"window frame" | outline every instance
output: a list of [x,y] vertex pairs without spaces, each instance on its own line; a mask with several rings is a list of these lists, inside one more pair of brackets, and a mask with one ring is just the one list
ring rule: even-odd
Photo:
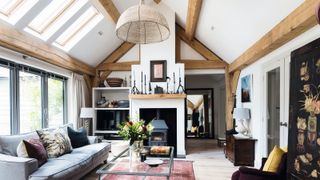
[[51,76],[58,80],[61,80],[63,84],[63,124],[69,123],[68,122],[67,108],[68,104],[68,98],[67,94],[68,94],[67,88],[68,78],[63,76],[41,70],[37,68],[13,62],[7,60],[0,57],[0,66],[9,69],[10,73],[10,104],[10,130],[11,130],[10,134],[20,134],[20,96],[19,73],[24,72],[30,73],[41,76],[41,110],[42,108],[41,117],[41,128],[47,128],[49,124],[48,123],[48,78],[52,78]]

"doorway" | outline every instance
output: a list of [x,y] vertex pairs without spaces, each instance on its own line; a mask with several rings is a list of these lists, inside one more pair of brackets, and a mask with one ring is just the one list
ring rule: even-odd
[[272,150],[274,146],[278,146],[283,147],[287,146],[288,130],[288,107],[289,81],[288,63],[286,63],[285,59],[281,59],[267,64],[264,66],[263,75],[264,84],[263,89],[263,94],[264,98],[263,105],[263,117],[264,123],[262,123],[264,129],[263,134],[265,141],[265,155],[269,154]]
[[186,137],[189,138],[214,138],[214,126],[213,97],[213,89],[211,88],[203,88],[201,89],[186,89],[187,98],[186,99]]

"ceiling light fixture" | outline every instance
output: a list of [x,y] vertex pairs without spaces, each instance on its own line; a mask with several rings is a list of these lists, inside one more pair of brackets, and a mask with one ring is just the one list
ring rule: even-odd
[[153,8],[147,5],[145,5],[143,0],[140,0],[139,5],[132,6],[122,13],[118,20],[116,27],[116,35],[121,39],[125,41],[137,44],[146,44],[160,42],[165,40],[169,38],[170,34],[170,30],[167,22],[165,17],[159,12]]

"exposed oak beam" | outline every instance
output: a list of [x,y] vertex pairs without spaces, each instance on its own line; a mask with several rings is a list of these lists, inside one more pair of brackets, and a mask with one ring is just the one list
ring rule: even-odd
[[226,116],[225,120],[226,122],[226,126],[227,130],[231,130],[233,127],[233,116],[232,118],[233,102],[232,89],[231,85],[232,77],[228,72],[229,72],[229,66],[227,66],[225,70],[225,77],[226,95]]
[[187,106],[191,109],[193,110],[194,109],[194,105],[191,101],[187,99]]
[[189,69],[187,70],[194,69],[224,69],[226,65],[222,62],[218,61],[214,61],[200,60],[180,60],[176,62],[179,63],[184,63],[185,65],[185,69]]
[[98,65],[97,68],[99,68],[102,64],[107,63],[113,63],[117,61],[132,48],[136,45],[135,44],[127,42],[122,43],[115,51],[114,51]]
[[112,1],[113,0],[99,0],[99,1],[110,16],[114,23],[116,24],[117,23],[119,16],[120,18],[120,13]]
[[210,50],[199,41],[198,40],[194,38],[193,40],[189,40],[186,34],[184,29],[178,25],[176,25],[176,33],[179,37],[179,38],[185,42],[200,54],[208,60],[213,61],[218,61],[228,64],[225,62],[219,57]]
[[105,59],[96,67],[96,76],[94,80],[94,85],[95,87],[99,85],[99,81],[105,79],[110,75],[112,71],[103,71],[101,74],[100,71],[97,69],[100,69],[101,66],[106,63],[114,63],[116,62],[125,54],[133,47],[136,45],[131,43],[125,42],[122,44],[114,51]]
[[226,120],[227,130],[230,130],[235,127],[233,127],[233,112],[232,114],[234,103],[234,96],[236,95],[236,91],[240,74],[240,71],[236,71],[233,73],[229,73],[229,66],[226,66],[225,72],[225,76],[226,94]]
[[189,0],[188,5],[188,10],[187,14],[186,27],[185,31],[186,35],[187,36],[189,40],[191,40],[195,37],[194,36],[196,29],[198,21],[201,8],[202,2],[202,0]]
[[252,46],[247,50],[230,65],[229,71],[232,72],[243,69],[245,67],[255,62],[264,56],[275,50],[301,34],[306,31],[313,27],[317,24],[315,13],[315,7],[319,4],[319,0],[306,0],[283,20],[270,31],[266,34]]
[[194,109],[195,110],[199,109],[199,108],[204,101],[203,97],[202,99],[197,102],[197,104],[195,104]]
[[176,62],[180,60],[181,60],[181,41],[179,37],[177,35],[175,40],[176,44],[175,49],[176,47],[175,51],[176,59],[175,58]]
[[65,52],[45,43],[44,42],[29,35],[18,31],[11,27],[3,23],[0,23],[0,46],[7,48],[12,50],[35,58],[57,66],[67,69],[71,71],[94,76],[95,74],[95,69],[92,67],[66,54]]
[[126,62],[110,63],[105,63],[100,66],[97,70],[102,71],[131,71],[131,66],[136,64],[140,64],[140,62],[138,61],[132,61],[130,62]]
[[162,0],[154,0],[155,3],[159,4],[161,1]]

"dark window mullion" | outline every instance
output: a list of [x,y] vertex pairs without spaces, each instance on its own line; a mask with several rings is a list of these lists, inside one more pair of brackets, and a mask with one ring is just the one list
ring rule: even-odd
[[68,91],[67,86],[67,80],[63,80],[63,103],[64,101],[63,106],[63,122],[64,124],[68,123],[68,114],[67,116],[68,112],[67,114],[68,108],[68,102],[67,89]]
[[12,89],[11,92],[11,133],[14,134],[18,134],[20,131],[20,118],[19,99],[19,72],[16,66],[11,69],[10,84]]
[[41,77],[42,81],[41,89],[42,99],[42,126],[43,128],[47,128],[49,123],[48,122],[48,117],[49,119],[48,114],[48,78],[47,74],[43,74]]

